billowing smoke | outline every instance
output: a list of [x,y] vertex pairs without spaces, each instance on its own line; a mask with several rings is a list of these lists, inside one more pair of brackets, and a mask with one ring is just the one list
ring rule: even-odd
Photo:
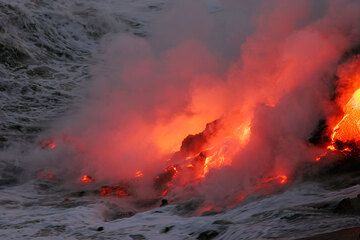
[[93,80],[88,100],[77,114],[56,127],[52,135],[59,144],[57,150],[46,155],[46,161],[51,161],[72,174],[89,174],[99,181],[114,183],[134,176],[138,170],[142,172],[144,179],[151,180],[166,167],[172,164],[187,166],[193,164],[190,159],[201,153],[206,155],[205,168],[194,187],[199,194],[207,197],[211,201],[221,201],[246,189],[259,179],[267,176],[290,175],[298,163],[314,158],[314,148],[307,141],[321,119],[325,118],[334,111],[331,99],[334,89],[337,66],[344,53],[360,42],[360,3],[356,0],[334,0],[268,1],[236,0],[202,1],[183,0],[170,2],[160,17],[153,22],[149,36],[142,38],[130,36],[125,34],[108,38],[103,43],[104,50],[100,61],[93,69]]

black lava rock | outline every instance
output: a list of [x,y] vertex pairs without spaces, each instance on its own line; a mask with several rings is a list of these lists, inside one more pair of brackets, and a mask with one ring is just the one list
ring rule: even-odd
[[360,214],[360,196],[358,195],[357,197],[353,198],[346,198],[340,201],[337,205],[334,210],[335,213],[344,214]]
[[208,230],[206,231],[205,231],[199,234],[200,235],[196,238],[199,240],[210,240],[214,238],[220,234],[216,231],[212,230]]
[[161,229],[161,233],[166,233],[170,231],[174,226],[172,225],[170,226],[165,227],[162,231]]
[[162,207],[168,205],[168,200],[166,199],[162,199],[161,202],[160,207]]

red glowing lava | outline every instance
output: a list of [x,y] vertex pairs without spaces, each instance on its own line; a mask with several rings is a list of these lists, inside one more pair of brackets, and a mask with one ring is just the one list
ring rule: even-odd
[[100,195],[103,196],[108,196],[112,194],[112,188],[108,186],[102,186],[100,190]]
[[91,176],[87,175],[83,175],[80,179],[80,181],[81,183],[87,185],[85,184],[89,184],[93,182],[94,182],[94,180]]
[[322,159],[327,157],[329,152],[332,152],[342,154],[350,154],[354,148],[359,148],[360,144],[360,55],[354,57],[349,61],[338,68],[338,77],[339,75],[337,90],[338,88],[338,95],[336,101],[337,106],[341,110],[335,116],[329,119],[329,129],[330,143],[325,147],[325,151],[314,158],[315,161],[319,161]]
[[102,186],[100,189],[100,196],[111,196],[121,198],[125,197],[130,196],[130,195],[126,188],[121,186]]
[[285,175],[281,175],[277,177],[280,184],[286,184],[288,181],[288,177]]
[[[306,144],[307,135],[321,115],[330,114],[336,115],[329,122],[331,141],[326,148],[331,151],[339,151],[335,141],[360,141],[360,70],[359,57],[340,68],[337,105],[341,111],[326,111],[320,102],[330,108],[330,101],[327,97],[328,84],[321,78],[339,61],[339,57],[350,45],[345,41],[355,25],[350,23],[344,34],[336,28],[345,24],[333,24],[330,20],[334,17],[340,21],[337,11],[311,25],[306,26],[304,17],[307,7],[300,11],[296,8],[282,8],[288,4],[274,5],[275,13],[258,18],[254,24],[254,35],[249,36],[236,48],[242,52],[238,57],[234,55],[234,62],[218,58],[223,51],[211,51],[210,44],[197,41],[174,42],[164,51],[151,48],[151,43],[139,42],[135,39],[122,40],[118,49],[130,50],[129,54],[118,54],[132,60],[120,58],[118,63],[116,53],[105,63],[116,68],[103,74],[99,66],[99,91],[96,95],[100,102],[84,105],[84,111],[65,129],[76,136],[69,138],[70,150],[86,170],[78,170],[91,174],[98,181],[108,181],[116,184],[100,187],[100,196],[124,197],[137,195],[134,189],[141,184],[149,186],[157,198],[177,196],[177,190],[181,188],[179,196],[185,191],[216,195],[223,194],[219,198],[237,202],[243,201],[250,195],[282,188],[292,180],[294,170],[309,150]],[[41,143],[43,149],[56,149],[54,140],[46,140]],[[85,186],[95,180],[88,175],[83,175],[80,180]],[[280,21],[282,13],[290,14],[292,21]],[[132,183],[127,185],[115,185],[123,181]],[[351,151],[346,146],[340,151]],[[323,154],[315,158],[319,162]]]
[[260,178],[259,186],[260,188],[267,184],[278,184],[283,185],[288,183],[288,177],[289,176],[280,174],[280,175],[275,176],[273,177],[269,177],[261,179]]
[[[360,139],[360,88],[353,93],[351,99],[347,103],[344,108],[344,115],[337,125],[333,128],[333,132],[331,136],[332,141],[338,140],[344,142],[352,140],[356,140]],[[360,82],[360,77],[359,80]]]
[[[349,62],[341,66],[338,73],[339,75],[339,91],[340,97],[337,99],[337,103],[340,107],[343,113],[335,118],[340,120],[332,120],[330,123],[332,131],[331,132],[331,138],[332,144],[328,146],[328,150],[332,151],[336,150],[336,140],[345,143],[351,141],[359,143],[360,139],[360,56],[356,56]],[[345,148],[341,151],[349,151],[350,149]]]

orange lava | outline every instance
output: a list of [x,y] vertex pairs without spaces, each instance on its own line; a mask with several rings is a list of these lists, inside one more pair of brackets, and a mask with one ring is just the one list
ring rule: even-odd
[[332,145],[328,146],[328,150],[334,150],[337,148],[333,145],[337,141],[345,142],[352,141],[356,142],[360,140],[360,56],[355,56],[351,61],[340,67],[338,72],[339,78],[339,91],[340,95],[337,100],[337,103],[340,107],[343,113],[342,115],[338,117],[339,121],[334,121],[331,134]]
[[102,186],[100,189],[100,196],[106,197],[107,196],[114,196],[120,198],[122,198],[130,195],[126,189],[124,187],[120,186]]
[[331,142],[326,147],[326,151],[318,155],[314,158],[315,161],[319,161],[327,156],[329,152],[351,153],[352,148],[348,147],[349,143],[353,143],[359,147],[360,139],[360,55],[357,55],[352,59],[339,67],[337,75],[339,76],[337,88],[337,95],[336,103],[341,111],[337,115],[330,118],[328,123],[330,131],[329,133]]
[[[333,132],[331,136],[332,141],[338,140],[344,142],[352,140],[360,140],[360,87],[354,93],[343,109],[345,114],[335,127],[333,128]],[[360,77],[359,80],[360,82]]]
[[278,175],[278,180],[280,184],[286,184],[288,181],[288,177],[285,175],[280,175],[279,177]]
[[288,176],[284,175],[278,175],[274,177],[269,177],[262,179],[262,182],[266,184],[270,183],[274,183],[283,184],[281,185],[288,183]]
[[89,184],[93,182],[94,180],[93,178],[88,175],[84,175],[80,178],[80,182],[83,184]]

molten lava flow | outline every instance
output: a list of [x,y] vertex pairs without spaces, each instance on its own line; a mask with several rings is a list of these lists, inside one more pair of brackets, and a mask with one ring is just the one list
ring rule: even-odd
[[[251,120],[243,121],[228,116],[224,119],[219,119],[208,124],[203,132],[194,135],[190,135],[183,140],[182,145],[179,152],[175,153],[173,159],[175,161],[180,160],[179,164],[182,168],[186,168],[181,165],[185,165],[187,170],[193,172],[191,173],[186,174],[189,181],[198,180],[202,179],[213,169],[218,169],[227,166],[231,166],[233,158],[236,153],[247,145],[251,135]],[[187,160],[184,164],[183,160]]]
[[[330,137],[331,143],[325,148],[329,151],[340,151],[343,153],[351,152],[354,146],[359,146],[360,138],[360,55],[354,57],[348,62],[340,66],[338,70],[338,74],[339,78],[337,87],[338,95],[336,103],[342,111],[342,114],[329,121]],[[315,160],[318,161],[328,154],[324,153],[316,157]]]
[[327,150],[334,151],[336,150],[336,147],[333,145],[328,145],[327,148]]
[[126,187],[122,186],[102,186],[100,189],[100,195],[105,197],[106,196],[112,196],[116,197],[121,198],[125,197],[130,196],[130,195]]
[[333,134],[332,132],[331,138],[333,142],[337,140],[343,142],[352,141],[352,140],[356,141],[360,140],[360,88],[353,93],[351,99],[347,103],[344,108],[345,113],[343,117],[333,129]]
[[91,176],[87,175],[83,175],[80,179],[80,182],[83,184],[89,184],[93,182],[94,180]]
[[285,175],[280,175],[279,177],[278,175],[278,180],[280,184],[286,184],[288,181],[288,177]]
[[285,175],[278,175],[274,177],[269,177],[262,179],[261,178],[260,184],[271,184],[275,183],[278,184],[282,184],[282,185],[287,183],[288,181],[288,177]]
[[[231,165],[233,156],[241,149],[245,147],[250,138],[251,130],[251,121],[245,121],[240,124],[234,124],[224,131],[221,120],[217,120],[208,124],[203,132],[194,135],[190,135],[183,140],[180,150],[174,154],[169,165],[153,179],[153,189],[157,192],[159,197],[166,197],[176,184],[184,186],[188,184],[195,183],[202,181],[212,169],[216,169]],[[122,197],[129,196],[128,189],[121,186],[103,186],[100,190],[100,196],[113,196]],[[287,180],[287,176],[273,177],[269,182],[279,182],[284,185]],[[90,184],[93,180],[90,176],[85,175],[81,177],[82,184]],[[133,175],[134,179],[142,178],[144,174],[142,170],[138,170]]]
[[236,152],[247,144],[250,138],[251,131],[251,127],[250,123],[246,123],[236,128],[232,133],[225,137],[223,141],[218,145],[214,146],[207,150],[208,153],[205,159],[204,168],[202,178],[208,173],[210,169],[215,169],[231,165],[233,156]]
[[179,171],[178,167],[173,165],[174,166],[170,166],[165,169],[164,172],[155,177],[153,184],[154,189],[157,191],[159,191],[161,196],[166,196],[169,191],[169,189],[172,185],[172,181]]
[[351,153],[353,149],[359,147],[360,139],[360,56],[355,56],[354,58],[345,64],[340,66],[338,70],[338,74],[339,78],[338,83],[338,96],[336,102],[342,111],[341,115],[329,120],[330,138],[331,142],[326,147],[327,152],[322,153],[315,157],[315,161],[319,161],[327,156],[328,152],[334,152],[338,151],[344,154]]

